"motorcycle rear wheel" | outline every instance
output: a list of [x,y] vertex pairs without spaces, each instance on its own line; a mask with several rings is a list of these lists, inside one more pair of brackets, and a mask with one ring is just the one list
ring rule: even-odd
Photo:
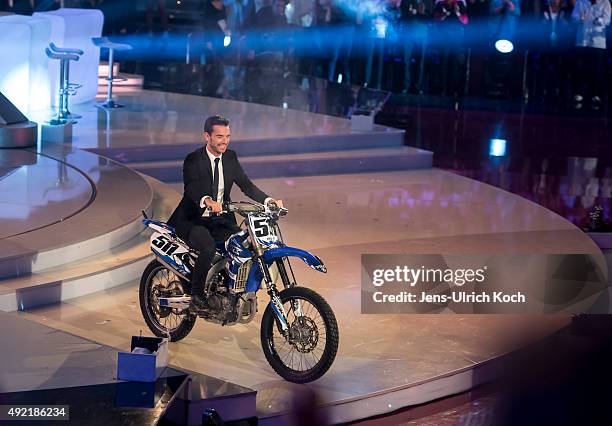
[[154,335],[164,338],[169,337],[171,342],[175,342],[184,338],[189,334],[196,322],[197,316],[189,312],[189,309],[180,310],[160,307],[158,301],[158,296],[180,296],[185,293],[183,283],[173,272],[156,260],[152,260],[146,267],[141,278],[139,290],[139,298],[142,315],[147,325]]
[[[339,342],[339,333],[335,316],[329,304],[316,292],[308,288],[295,286],[284,290],[278,294],[286,312],[292,338],[292,344],[281,334],[280,323],[269,303],[262,318],[261,331],[261,342],[265,357],[275,372],[288,381],[295,383],[307,383],[316,380],[325,374],[332,364],[336,356]],[[302,315],[296,315],[294,302],[300,301]]]

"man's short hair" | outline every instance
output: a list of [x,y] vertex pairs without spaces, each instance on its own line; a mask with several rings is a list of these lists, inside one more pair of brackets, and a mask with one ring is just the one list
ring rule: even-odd
[[214,125],[218,125],[225,126],[229,126],[229,120],[224,117],[219,115],[214,115],[216,116],[211,116],[206,119],[204,126],[204,132],[209,133],[207,134],[212,135]]

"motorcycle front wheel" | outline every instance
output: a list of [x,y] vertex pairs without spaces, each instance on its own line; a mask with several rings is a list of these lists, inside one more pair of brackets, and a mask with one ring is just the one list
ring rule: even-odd
[[179,277],[166,267],[156,260],[152,260],[147,266],[141,278],[139,290],[140,307],[145,321],[150,330],[158,337],[169,337],[172,342],[178,341],[187,336],[195,324],[197,317],[185,309],[179,310],[175,308],[160,307],[158,297],[174,297],[181,296],[186,293],[182,282]]
[[261,330],[261,342],[265,357],[275,372],[288,381],[296,383],[307,383],[318,379],[330,368],[336,356],[339,342],[339,333],[335,316],[330,306],[321,296],[311,289],[296,286],[284,290],[278,294],[286,312],[289,329],[286,337],[282,334],[280,323],[270,305],[267,306],[262,319]]

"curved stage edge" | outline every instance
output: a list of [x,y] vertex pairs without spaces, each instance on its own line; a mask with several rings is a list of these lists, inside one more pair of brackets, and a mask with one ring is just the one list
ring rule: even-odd
[[67,219],[86,208],[93,201],[95,188],[88,176],[77,168],[56,159],[28,149],[0,149],[0,198],[4,207],[0,213],[0,239],[5,239],[51,225]]
[[[371,169],[361,167],[375,152],[350,152],[346,147],[352,136],[345,121],[292,111],[282,126],[291,126],[292,120],[320,123],[332,121],[329,133],[320,136],[336,144],[333,151],[295,152],[296,141],[317,143],[307,134],[280,134],[276,140],[268,133],[237,141],[261,188],[285,201],[291,211],[282,228],[286,241],[314,252],[327,263],[329,274],[321,275],[295,264],[296,275],[326,298],[336,313],[341,333],[339,356],[326,376],[308,386],[320,400],[319,411],[332,423],[354,421],[460,393],[498,378],[498,362],[519,343],[508,335],[533,339],[551,334],[569,323],[569,315],[538,317],[507,315],[464,315],[360,315],[360,253],[587,253],[599,256],[601,252],[586,235],[559,216],[516,195],[470,179],[432,168],[430,154],[411,151],[409,160],[389,165],[384,161],[369,162]],[[186,151],[195,145],[184,137],[199,126],[200,110],[255,111],[252,121],[244,119],[239,127],[243,131],[271,114],[275,121],[283,115],[282,109],[185,96],[145,92],[123,99],[135,101],[137,108],[111,112],[112,118],[88,104],[73,109],[84,116],[74,146],[114,158],[137,170],[155,169],[170,182],[175,181],[178,156],[160,164],[160,158],[176,144]],[[137,276],[149,259],[145,235],[134,229],[116,247],[124,246],[123,257],[110,247],[101,263],[90,258],[73,260],[95,268],[97,274],[106,273],[117,263],[131,265],[130,272],[113,277],[100,287],[91,283],[96,275],[79,274],[78,288],[90,288],[59,302],[12,314],[116,348],[128,348],[131,336],[147,330],[139,310]],[[259,345],[259,313],[253,323],[226,328],[200,321],[185,340],[170,345],[171,364],[257,390],[257,413],[263,425],[289,422],[291,406],[303,387],[280,381],[267,364]],[[170,185],[139,175],[151,193],[146,208],[156,211],[155,217],[166,218],[180,197],[180,184]],[[286,149],[274,164],[292,164],[297,157],[303,160],[299,169],[282,166],[285,176],[266,176],[267,159],[246,145],[265,137],[270,147]],[[397,133],[377,128],[372,134],[358,135],[370,149],[381,150],[380,159],[403,150],[397,143]],[[320,162],[344,164],[333,178]],[[57,270],[49,272],[48,281],[62,281]],[[126,225],[134,221],[139,210],[124,217]],[[163,100],[168,110],[159,112],[159,100]],[[258,300],[260,307],[267,303],[263,293]],[[140,114],[145,118],[139,122],[132,119]],[[181,125],[185,134],[174,133]],[[388,146],[376,147],[377,139]],[[111,167],[126,168],[110,161]]]

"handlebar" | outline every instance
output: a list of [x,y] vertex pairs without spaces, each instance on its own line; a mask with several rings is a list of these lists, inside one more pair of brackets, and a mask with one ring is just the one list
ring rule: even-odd
[[280,217],[285,216],[289,211],[283,207],[278,207],[276,203],[272,202],[265,206],[259,203],[243,202],[222,202],[222,211],[217,214],[236,213],[245,216],[250,213],[264,213],[268,212]]

